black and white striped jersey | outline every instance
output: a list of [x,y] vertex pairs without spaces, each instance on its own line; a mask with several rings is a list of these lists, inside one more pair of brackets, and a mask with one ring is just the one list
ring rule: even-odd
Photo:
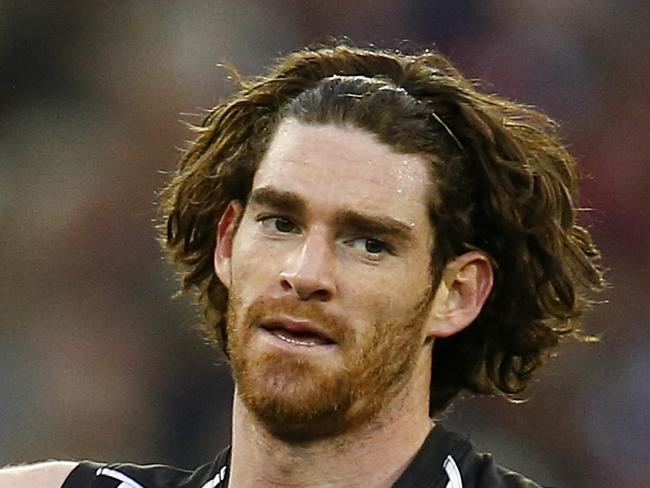
[[[491,455],[477,453],[469,441],[460,437],[437,424],[426,439],[418,453],[399,479],[393,484],[393,488],[540,488],[540,486],[518,474],[496,465]],[[62,488],[228,488],[230,447],[217,456],[216,461],[203,465],[194,471],[190,471],[162,465],[104,464],[86,461],[79,464],[67,478]]]

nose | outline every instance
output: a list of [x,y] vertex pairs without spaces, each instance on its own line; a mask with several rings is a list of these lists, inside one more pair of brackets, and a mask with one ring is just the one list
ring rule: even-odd
[[308,235],[301,246],[287,261],[285,268],[280,274],[281,285],[284,291],[293,293],[301,300],[309,300],[328,301],[332,299],[335,291],[335,284],[332,266],[332,252],[325,237],[321,235]]

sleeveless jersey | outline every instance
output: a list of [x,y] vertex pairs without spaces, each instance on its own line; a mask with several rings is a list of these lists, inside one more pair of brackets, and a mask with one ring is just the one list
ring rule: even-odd
[[[393,484],[393,488],[541,488],[539,485],[518,474],[496,465],[491,455],[477,453],[469,441],[460,437],[437,424],[428,436],[417,454],[398,480]],[[191,471],[163,465],[138,465],[125,463],[105,464],[86,461],[82,462],[73,470],[61,488],[227,488],[229,476],[230,447],[218,454],[216,460]]]

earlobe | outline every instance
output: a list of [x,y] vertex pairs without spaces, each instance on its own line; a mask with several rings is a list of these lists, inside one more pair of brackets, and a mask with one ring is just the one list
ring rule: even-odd
[[462,255],[447,264],[443,271],[441,281],[434,296],[429,322],[428,337],[446,337],[456,334],[468,326],[477,318],[491,291],[493,283],[493,269],[488,257],[477,251],[473,251]]
[[219,221],[217,228],[216,242],[214,254],[214,266],[215,272],[222,283],[227,288],[229,288],[231,276],[231,262],[234,236],[243,212],[243,207],[240,201],[234,200],[228,204]]

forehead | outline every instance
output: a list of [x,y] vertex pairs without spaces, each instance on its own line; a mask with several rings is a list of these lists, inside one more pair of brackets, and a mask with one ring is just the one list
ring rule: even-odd
[[372,134],[359,128],[329,124],[306,124],[288,119],[280,124],[254,178],[253,189],[269,186],[301,195],[309,204],[327,206],[341,206],[404,217],[412,224],[427,218],[427,205],[430,188],[430,179],[426,161],[419,155],[397,153],[389,146],[378,141]]

